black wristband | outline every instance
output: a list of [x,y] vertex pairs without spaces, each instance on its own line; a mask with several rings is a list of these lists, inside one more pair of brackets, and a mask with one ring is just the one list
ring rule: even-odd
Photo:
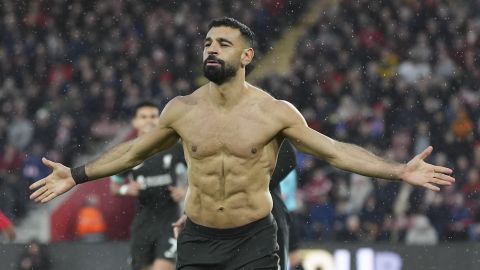
[[88,181],[89,180],[86,174],[85,167],[85,165],[81,165],[83,166],[76,167],[71,169],[72,178],[73,178],[77,185]]

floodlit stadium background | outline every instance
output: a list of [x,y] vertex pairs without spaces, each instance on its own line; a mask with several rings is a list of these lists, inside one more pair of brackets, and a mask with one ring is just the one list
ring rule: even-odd
[[[83,185],[47,205],[34,205],[28,201],[28,185],[49,173],[39,160],[43,156],[70,165],[80,164],[95,157],[101,151],[134,135],[129,128],[129,115],[137,102],[147,99],[163,105],[174,96],[189,93],[204,82],[201,70],[201,53],[206,26],[213,17],[233,16],[251,27],[257,35],[256,60],[248,80],[270,92],[277,98],[288,100],[298,107],[311,127],[337,139],[362,145],[374,152],[393,160],[404,162],[428,145],[435,146],[430,162],[454,168],[456,185],[435,193],[393,182],[372,180],[333,169],[322,162],[297,153],[298,188],[286,191],[302,243],[305,269],[342,270],[479,269],[480,211],[480,1],[403,0],[381,1],[324,1],[274,0],[252,1],[91,1],[69,0],[21,1],[3,0],[0,7],[0,208],[16,225],[18,240],[13,244],[0,244],[0,269],[15,269],[26,244],[35,239],[44,244],[51,262],[50,269],[127,269],[129,226],[135,207],[134,200],[110,196],[106,179]],[[93,244],[79,242],[74,231],[77,213],[87,197],[96,196],[106,221],[105,242]]]

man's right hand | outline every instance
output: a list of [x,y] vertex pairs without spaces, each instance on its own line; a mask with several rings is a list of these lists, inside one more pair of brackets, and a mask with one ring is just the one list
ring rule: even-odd
[[172,225],[174,232],[174,237],[177,239],[186,222],[187,218],[187,217],[184,213],[176,222],[172,224]]
[[45,203],[62,194],[68,191],[73,188],[76,184],[72,177],[70,168],[63,165],[63,164],[54,162],[49,160],[45,158],[42,158],[42,162],[47,166],[52,169],[52,172],[46,177],[30,185],[30,190],[37,190],[30,195],[30,199],[38,202]]
[[139,183],[135,181],[129,181],[129,184],[128,182],[127,187],[128,187],[126,195],[133,196],[138,196],[140,192],[140,189],[141,187]]

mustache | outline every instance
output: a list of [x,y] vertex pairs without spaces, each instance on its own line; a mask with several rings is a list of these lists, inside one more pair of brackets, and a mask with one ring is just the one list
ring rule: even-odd
[[208,61],[214,61],[219,63],[223,66],[225,62],[222,60],[218,58],[214,55],[209,55],[204,61],[204,65],[206,65]]

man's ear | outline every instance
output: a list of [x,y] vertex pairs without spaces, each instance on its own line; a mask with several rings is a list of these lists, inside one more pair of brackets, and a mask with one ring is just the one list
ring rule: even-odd
[[242,68],[243,68],[252,62],[254,56],[254,52],[253,48],[243,49],[241,60],[241,64]]

